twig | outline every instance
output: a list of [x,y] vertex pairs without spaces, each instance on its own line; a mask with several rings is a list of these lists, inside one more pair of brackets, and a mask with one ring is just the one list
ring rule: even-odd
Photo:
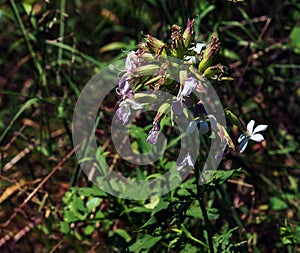
[[16,216],[21,210],[33,197],[43,186],[54,174],[55,172],[61,168],[61,167],[74,153],[81,145],[82,144],[78,144],[75,148],[70,151],[53,169],[39,184],[20,205],[18,208],[3,225],[3,227],[7,227]]
[[48,252],[51,253],[55,252],[59,247],[60,249],[61,244],[62,246],[63,240],[61,240],[51,249],[52,250]]

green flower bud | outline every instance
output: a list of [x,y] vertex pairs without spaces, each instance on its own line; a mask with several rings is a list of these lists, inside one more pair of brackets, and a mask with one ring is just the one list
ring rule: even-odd
[[193,38],[194,32],[194,24],[195,20],[194,19],[190,20],[188,17],[188,21],[187,26],[183,34],[183,37],[185,49],[187,49],[190,45]]
[[165,48],[166,50],[167,46],[163,41],[162,41],[148,34],[147,36],[146,34],[146,44],[148,48],[151,53],[159,54],[166,54]]
[[182,35],[182,31],[181,27],[177,26],[178,25],[173,25],[172,28],[172,35],[171,33],[172,44],[171,48],[172,50],[173,56],[177,58],[182,59],[184,55],[185,50],[184,43]]
[[221,76],[224,72],[225,74],[225,67],[223,65],[219,64],[217,64],[217,65],[209,67],[204,71],[203,75],[207,78],[216,79],[220,79]]
[[247,130],[245,130],[246,128],[245,127],[235,114],[234,114],[228,109],[225,110],[225,115],[226,117],[232,124],[237,126],[240,130],[240,131],[244,132]]
[[133,69],[131,70],[130,71],[131,75],[133,75],[135,77],[139,77],[140,75],[143,76],[148,75],[152,75],[161,67],[155,64],[149,64],[147,65],[141,66]]
[[203,73],[208,67],[210,67],[216,55],[219,53],[220,49],[220,43],[217,37],[213,36],[212,35],[211,41],[207,48],[205,50],[201,61],[198,67],[198,70]]

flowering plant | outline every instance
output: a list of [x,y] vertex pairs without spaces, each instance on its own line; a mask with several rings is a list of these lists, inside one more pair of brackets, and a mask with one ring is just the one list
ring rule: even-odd
[[[220,41],[214,34],[208,44],[194,42],[194,20],[189,19],[184,33],[178,25],[172,25],[171,44],[166,43],[150,35],[146,35],[144,41],[139,44],[138,50],[130,52],[127,56],[124,71],[120,77],[118,87],[116,91],[120,98],[117,115],[124,125],[128,123],[133,110],[138,110],[147,108],[158,100],[160,90],[172,94],[173,98],[171,102],[163,103],[158,109],[146,141],[152,145],[157,144],[162,127],[160,123],[163,117],[169,117],[174,125],[174,118],[186,113],[187,108],[193,111],[193,118],[185,129],[185,134],[189,135],[196,130],[201,134],[218,140],[220,151],[215,154],[214,159],[220,161],[224,153],[235,149],[235,145],[227,131],[226,122],[220,122],[211,110],[209,113],[204,105],[209,99],[207,95],[208,92],[207,80],[225,81],[233,79],[227,75],[227,68],[221,64],[216,62],[217,56],[220,50]],[[205,190],[223,183],[231,176],[233,172],[216,172],[208,171],[212,177],[204,178],[200,174],[199,164],[190,153],[186,152],[184,158],[176,163],[178,171],[182,171],[186,167],[196,167],[195,172],[198,183],[195,194],[190,188],[186,190],[191,193],[191,197],[198,200],[207,227],[208,237],[208,248],[213,252],[212,236],[203,198]],[[267,125],[260,125],[253,130],[254,120],[250,120],[246,130],[239,118],[228,109],[223,112],[229,121],[243,132],[239,139],[241,154],[245,149],[249,140],[260,142],[265,139],[258,132],[266,130]],[[181,60],[185,68],[169,60],[168,56]],[[146,90],[151,91],[146,95],[142,95],[138,92]],[[187,208],[191,202],[181,204]],[[206,94],[200,98],[194,94]],[[201,187],[201,182],[207,185]],[[151,102],[147,102],[150,98]]]

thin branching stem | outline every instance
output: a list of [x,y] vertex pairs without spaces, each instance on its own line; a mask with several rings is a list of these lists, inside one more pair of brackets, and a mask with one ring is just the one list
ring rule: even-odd
[[214,250],[212,238],[212,226],[208,218],[207,212],[204,200],[204,195],[205,191],[204,186],[199,184],[199,180],[200,176],[199,165],[198,167],[196,163],[195,170],[196,179],[197,189],[197,195],[196,197],[199,203],[200,207],[204,219],[206,230],[207,228],[207,236],[209,248],[209,252],[212,253],[214,253]]

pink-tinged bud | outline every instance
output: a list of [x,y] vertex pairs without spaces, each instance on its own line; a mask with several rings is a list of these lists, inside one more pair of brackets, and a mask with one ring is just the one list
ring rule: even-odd
[[194,32],[194,24],[195,20],[193,19],[191,20],[188,18],[187,26],[183,34],[184,44],[185,48],[187,49],[190,45],[191,42],[193,38]]
[[147,36],[146,34],[146,44],[149,51],[150,52],[152,53],[161,55],[167,46],[164,42],[148,34]]
[[206,49],[205,50],[201,61],[198,67],[198,70],[203,73],[208,67],[210,67],[216,55],[219,53],[220,49],[220,43],[217,37],[213,36],[212,37],[210,43]]

